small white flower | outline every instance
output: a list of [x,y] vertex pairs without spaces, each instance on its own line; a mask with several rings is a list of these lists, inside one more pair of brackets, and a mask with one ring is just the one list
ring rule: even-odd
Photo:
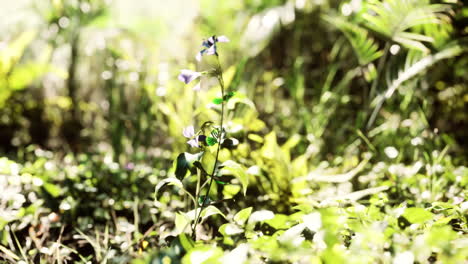
[[189,126],[185,128],[184,127],[182,134],[183,132],[184,137],[191,139],[187,141],[188,144],[193,147],[199,147],[199,143],[198,136],[195,135],[195,131],[193,126]]
[[199,61],[201,61],[202,56],[205,55],[217,55],[217,48],[216,43],[219,42],[229,42],[229,40],[225,35],[217,37],[218,36],[212,36],[208,38],[208,39],[202,42],[202,46],[205,47],[205,48],[200,51],[196,56],[196,60]]
[[194,127],[193,126],[189,126],[183,129],[183,133],[184,137],[189,138],[190,138],[194,137],[195,133],[194,131]]
[[178,79],[186,84],[187,84],[196,79],[200,77],[203,74],[200,72],[198,72],[186,69],[182,69],[180,75],[179,73]]

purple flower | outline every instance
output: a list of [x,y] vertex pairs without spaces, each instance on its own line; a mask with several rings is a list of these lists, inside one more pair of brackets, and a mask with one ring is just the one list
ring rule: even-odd
[[229,40],[226,36],[222,36],[216,37],[218,36],[213,36],[202,42],[202,46],[205,47],[205,48],[200,51],[196,56],[197,61],[201,61],[201,57],[204,55],[217,55],[217,50],[216,43],[219,42],[229,42]]
[[196,148],[200,146],[199,145],[198,136],[195,136],[195,131],[193,126],[189,126],[183,129],[183,133],[184,137],[191,139],[188,141],[187,142],[189,145]]
[[135,164],[132,162],[130,162],[125,165],[125,169],[130,171],[134,169],[135,168]]
[[183,69],[180,74],[179,73],[178,79],[186,84],[187,84],[196,79],[200,77],[203,74],[200,72],[196,72],[191,70]]
[[198,137],[196,137],[186,142],[190,145],[190,146],[195,148],[199,147],[199,144]]
[[193,126],[189,126],[183,129],[183,133],[184,137],[189,138],[193,138],[195,134],[194,129],[194,127]]

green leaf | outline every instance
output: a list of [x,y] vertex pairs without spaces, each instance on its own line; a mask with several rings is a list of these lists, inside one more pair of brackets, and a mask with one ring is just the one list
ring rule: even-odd
[[184,179],[188,171],[195,161],[199,160],[199,159],[203,153],[201,152],[202,153],[193,154],[185,152],[178,155],[176,162],[175,176],[180,180]]
[[179,234],[184,232],[187,227],[190,224],[191,220],[188,214],[182,213],[176,213],[175,220],[175,225],[176,229]]
[[182,260],[182,264],[203,263],[222,263],[218,260],[222,257],[223,253],[222,249],[218,247],[216,247],[205,245],[197,245],[197,246],[191,249],[187,254],[183,256]]
[[223,187],[223,192],[222,190],[223,196],[226,199],[232,198],[236,195],[241,191],[241,186],[237,185],[233,185],[229,184]]
[[223,224],[219,229],[219,232],[224,236],[229,236],[239,234],[243,232],[244,230],[238,226],[234,224],[230,223],[225,223],[227,224]]
[[216,183],[223,185],[229,184],[227,182],[219,181],[221,180],[216,180]]
[[242,226],[243,225],[246,223],[252,212],[252,207],[248,207],[248,208],[243,209],[237,213],[234,217],[234,221],[237,223]]
[[433,218],[433,214],[430,212],[422,208],[419,208],[414,207],[410,208],[407,208],[403,214],[403,215],[409,222],[414,223],[423,223]]
[[[200,216],[202,218],[200,219],[205,219],[213,215],[220,215],[224,218],[226,219],[226,216],[216,207],[212,205],[209,206],[205,208],[204,208]],[[192,210],[186,214],[189,220],[194,222],[196,215],[198,215],[201,209],[202,208],[198,208],[195,212],[195,210]]]
[[183,183],[178,179],[173,177],[169,177],[161,181],[156,185],[155,189],[155,193],[157,196],[157,194],[162,187],[166,185],[173,185],[178,187],[182,189],[184,188]]
[[208,206],[203,210],[201,214],[201,218],[204,219],[210,216],[215,215],[220,215],[224,218],[226,218],[226,217],[217,207],[213,206]]
[[214,129],[210,132],[211,136],[215,138],[219,138],[220,134],[220,129],[216,128]]
[[176,164],[175,175],[177,178],[177,179],[181,180],[186,177],[185,176],[189,168],[189,165],[185,155],[185,153],[180,153],[182,154],[179,154],[176,160]]
[[256,211],[252,213],[249,219],[249,224],[254,224],[257,222],[262,222],[271,219],[273,219],[275,215],[272,211],[268,210],[259,210],[261,211]]
[[216,144],[218,142],[216,138],[212,137],[207,137],[206,140],[206,142],[208,146],[212,146]]
[[[448,6],[447,5],[431,4],[430,1],[368,1],[363,5],[364,7],[360,17],[364,19],[364,25],[370,29],[394,40],[394,37],[412,28],[419,26],[441,23],[443,17],[442,12],[446,11]],[[405,36],[413,39],[418,38],[417,36],[409,34]],[[373,12],[375,14],[370,14],[369,10]]]
[[205,148],[205,151],[201,160],[201,163],[206,173],[211,174],[215,165],[216,161],[215,153],[216,149],[215,147],[209,147]]
[[289,220],[289,216],[282,214],[275,214],[275,216],[271,219],[266,220],[265,222],[275,229],[284,229],[292,227],[293,223],[293,222]]
[[43,186],[46,191],[52,196],[55,198],[56,198],[60,195],[61,191],[60,187],[59,187],[56,185],[49,183],[45,183]]
[[[427,234],[426,242],[429,247],[442,248],[450,248],[454,246],[453,242],[456,237],[457,237],[457,233],[455,231],[454,232],[450,226],[446,225],[447,226],[439,226],[431,228],[431,229],[428,235]],[[466,241],[465,244],[466,246]]]
[[231,92],[233,91],[229,92],[225,95],[224,94],[223,98],[219,98],[219,97],[212,100],[213,103],[218,105],[228,101],[235,95],[235,92]]
[[179,235],[179,239],[180,243],[185,250],[188,251],[194,247],[194,241],[184,233],[182,233]]
[[231,99],[235,94],[235,92],[231,92],[233,91],[229,92],[228,92],[223,98],[225,102],[229,101],[229,99]]
[[390,98],[401,85],[406,81],[425,71],[429,67],[441,60],[446,59],[452,58],[461,54],[466,51],[466,47],[451,43],[437,53],[425,56],[417,61],[415,62],[407,62],[403,69],[399,70],[397,77],[391,80],[387,80],[387,90],[378,96],[373,100],[371,104],[374,108],[368,122],[367,127],[372,126],[381,108],[386,100]]
[[214,99],[213,99],[212,103],[213,101],[213,103],[218,105],[223,103],[223,99],[221,98],[216,98]]
[[248,140],[249,139],[258,143],[262,143],[264,142],[264,138],[259,135],[255,134],[249,134],[248,136]]
[[324,15],[323,19],[330,23],[332,26],[336,27],[343,32],[346,37],[349,41],[361,65],[366,65],[383,55],[383,52],[379,48],[377,43],[369,35],[367,30],[352,23],[347,21],[343,18],[338,16],[334,16]]
[[191,199],[194,203],[195,204],[196,203],[195,199],[191,193],[185,189],[182,182],[178,179],[174,177],[169,177],[159,182],[155,188],[154,198],[156,199],[158,193],[161,188],[166,185],[172,185],[176,186],[186,193]]
[[10,73],[9,78],[9,88],[12,90],[21,90],[28,86],[34,81],[45,74],[50,70],[51,66],[47,64],[35,63],[26,63],[16,68]]
[[236,178],[238,178],[242,186],[244,197],[246,194],[247,189],[249,182],[249,177],[245,169],[239,164],[231,160],[228,160],[222,164],[223,168],[223,171],[226,172],[233,174]]

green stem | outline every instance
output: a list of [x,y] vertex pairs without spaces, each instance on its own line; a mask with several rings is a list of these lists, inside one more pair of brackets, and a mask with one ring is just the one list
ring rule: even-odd
[[[371,105],[376,93],[377,86],[381,77],[382,71],[387,58],[390,47],[390,42],[386,42],[384,49],[384,53],[382,57],[379,60],[377,68],[377,74],[372,84],[369,95],[368,102],[368,109],[370,110]],[[366,129],[370,129],[371,126],[375,117],[371,116],[367,124]],[[376,108],[379,107],[378,105]]]
[[[195,209],[194,207],[196,213],[198,209],[198,200],[197,202],[199,195],[200,191],[201,175],[200,171],[198,169],[197,172],[197,181],[195,197],[197,197],[198,198],[194,201],[195,205],[194,203]],[[196,227],[194,226],[192,226],[192,234],[196,233],[195,232],[194,228]]]
[[201,216],[202,212],[206,206],[207,199],[208,199],[211,188],[217,171],[217,164],[219,156],[221,145],[223,133],[224,111],[224,82],[223,78],[221,65],[219,59],[219,57],[216,53],[216,58],[218,65],[217,74],[217,78],[220,85],[221,91],[221,98],[223,98],[221,105],[221,110],[220,127],[220,131],[215,159],[214,164],[206,194],[203,200],[200,209],[200,211],[197,215],[197,208],[195,211],[196,216],[195,221],[193,227],[193,231],[192,236],[196,239],[196,227]]
[[384,66],[384,64],[386,60],[390,46],[390,44],[388,41],[385,45],[384,49],[384,53],[382,57],[380,59],[378,63],[377,70],[377,75],[374,80],[371,87],[369,95],[369,106],[372,101],[372,100],[375,96],[377,85],[380,79],[380,76]]

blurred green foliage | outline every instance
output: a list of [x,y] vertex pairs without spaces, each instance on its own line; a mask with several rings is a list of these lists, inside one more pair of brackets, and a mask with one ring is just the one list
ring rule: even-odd
[[[468,90],[468,6],[462,1],[396,0],[337,1],[275,0],[216,1],[212,0],[146,1],[135,3],[120,0],[44,0],[4,4],[0,42],[0,262],[25,263],[173,263],[263,263],[461,263],[467,259],[467,225],[468,143],[466,139]],[[228,102],[227,132],[240,141],[235,147],[222,149],[219,161],[231,166],[221,172],[227,184],[216,184],[210,197],[215,203],[203,216],[198,234],[202,241],[192,241],[184,231],[194,212],[190,195],[196,187],[196,177],[185,171],[190,176],[175,182],[173,162],[179,153],[188,151],[182,128],[218,118],[214,100],[220,97],[219,89],[209,77],[202,79],[202,90],[197,93],[176,80],[181,64],[196,70],[194,57],[203,38],[215,34],[228,36],[231,41],[220,53],[227,90],[237,91]],[[209,59],[198,66],[211,67]]]

